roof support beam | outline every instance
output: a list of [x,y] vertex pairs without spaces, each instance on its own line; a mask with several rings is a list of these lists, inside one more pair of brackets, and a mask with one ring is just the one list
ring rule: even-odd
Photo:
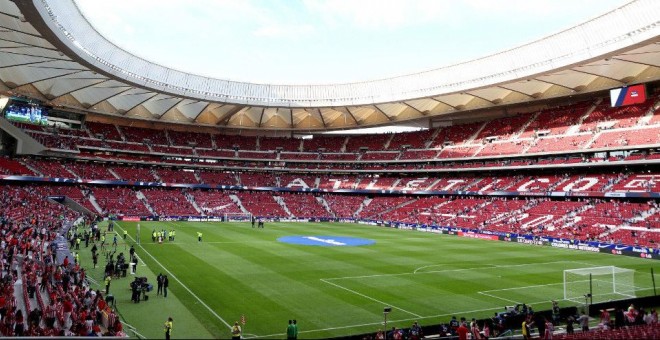
[[[181,98],[181,99],[177,101],[176,100],[174,104],[169,107],[160,115],[158,119],[160,120],[162,117],[164,115],[169,111],[179,104],[186,99]],[[175,97],[170,97],[173,98]]]
[[384,113],[377,105],[372,105],[376,110],[377,111],[387,118],[390,122],[393,121],[393,118]]
[[51,76],[44,78],[31,81],[17,85],[16,87],[19,87],[24,85],[36,83],[42,81],[53,79],[79,73],[84,72],[86,71],[74,71],[76,72],[72,72],[58,75],[54,76]]
[[152,95],[142,101],[141,101],[133,106],[126,110],[124,114],[125,115],[132,110],[141,105],[145,103],[157,95],[159,94],[156,92],[155,91]]
[[0,53],[12,54],[22,56],[36,57],[39,58],[49,59],[49,61],[62,61],[71,62],[72,60],[64,58],[55,58],[47,56],[38,55],[25,53],[21,53],[9,51],[4,50],[0,49]]
[[484,97],[479,96],[468,92],[464,92],[463,94],[471,96],[475,98],[477,98],[485,101],[493,105],[495,105],[492,101]]
[[30,65],[26,67],[28,67],[41,69],[56,70],[62,70],[77,71],[75,70],[84,71],[89,71],[86,69],[74,68],[62,67],[58,67],[40,66],[36,66]]
[[322,113],[320,108],[317,108],[318,113],[324,128],[327,128],[327,126]]
[[585,74],[603,78],[611,80],[617,82],[621,84],[625,84],[625,83],[618,79],[602,75],[590,72],[589,72],[578,70],[575,68],[574,68],[570,70],[572,71]]
[[44,60],[40,61],[36,61],[23,63],[10,65],[1,66],[0,69],[10,68],[15,67],[20,67],[25,66],[38,64],[43,63],[51,62],[51,60]]
[[428,114],[421,111],[404,101],[401,102],[401,103],[406,106],[412,109],[420,114],[420,115],[425,116]]
[[505,86],[500,85],[496,87],[498,87],[503,89],[506,90],[523,95],[528,97],[533,98],[532,96],[526,93],[520,91],[505,87]]
[[19,17],[15,15],[7,13],[3,11],[0,11],[0,14],[3,15],[11,17],[17,19],[19,19]]
[[355,121],[356,126],[359,126],[360,125],[354,114],[352,112],[348,106],[345,107],[346,110],[354,121]]
[[236,105],[235,108],[231,109],[227,112],[217,121],[216,125],[219,125],[224,122],[226,127],[230,118],[245,108],[245,106]]
[[43,37],[42,36],[38,34],[34,34],[26,32],[12,28],[1,25],[0,24],[0,28],[8,30],[14,32],[16,32],[34,37],[36,38],[43,39]]
[[444,101],[440,100],[435,97],[429,97],[428,99],[432,100],[440,104],[443,104],[450,107],[455,110],[457,110],[458,109],[454,106]]
[[104,98],[90,105],[92,106],[89,107],[93,107],[99,104],[104,101],[122,94],[135,88],[128,86],[128,88],[117,93]]
[[[53,51],[58,51],[56,50],[58,49],[54,48],[45,47],[20,41],[9,39],[4,38],[0,38],[0,41],[2,41],[14,43],[19,44],[24,46],[17,46],[20,47],[31,47],[43,49]],[[0,49],[5,49],[10,47],[4,47]]]
[[258,126],[258,127],[262,127],[262,124],[265,111],[265,107],[263,107],[261,112],[259,121]]
[[92,87],[102,83],[110,81],[110,79],[106,79],[104,80],[103,80],[90,84],[77,88],[71,90],[67,92],[61,94],[51,100],[51,101],[67,95],[77,91]]
[[[295,128],[294,123],[293,115],[293,111],[290,107],[289,109],[290,117],[290,128],[293,129]],[[276,109],[276,114],[277,112],[280,109]]]
[[629,63],[641,65],[657,68],[660,67],[660,65],[655,65],[647,63],[635,61],[627,60],[628,59],[623,59],[619,57],[614,57],[610,58],[612,59]]
[[[193,121],[197,121],[197,120],[203,112],[204,112],[213,104],[210,102],[204,107],[203,107],[201,111],[197,113],[197,114],[193,120]],[[217,107],[221,107],[225,105],[223,104],[224,105],[220,105]]]
[[545,80],[540,79],[538,78],[534,78],[533,80],[552,85],[567,89],[568,90],[575,92],[575,89],[561,84]]

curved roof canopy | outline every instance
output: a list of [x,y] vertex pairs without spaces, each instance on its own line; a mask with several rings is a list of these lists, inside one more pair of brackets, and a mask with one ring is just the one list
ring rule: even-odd
[[210,78],[174,70],[142,59],[110,43],[89,24],[72,0],[33,0],[14,3],[8,0],[0,0],[0,79],[5,90],[41,98],[55,105],[86,109],[93,112],[130,118],[225,127],[274,129],[307,131],[362,127],[434,118],[445,114],[570,95],[660,79],[660,1],[638,0],[575,27],[523,46],[468,62],[409,75],[366,82],[323,85],[282,85],[249,83]]

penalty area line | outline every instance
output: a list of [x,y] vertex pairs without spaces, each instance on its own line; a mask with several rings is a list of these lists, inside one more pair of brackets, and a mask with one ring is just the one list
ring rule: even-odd
[[[150,258],[175,280],[189,293],[203,306],[229,329],[231,329],[232,326],[220,316],[211,308],[203,301],[168,269],[163,265],[152,255],[140,244],[137,244]],[[136,241],[129,235],[127,236],[134,242]],[[117,224],[118,228],[125,230]]]

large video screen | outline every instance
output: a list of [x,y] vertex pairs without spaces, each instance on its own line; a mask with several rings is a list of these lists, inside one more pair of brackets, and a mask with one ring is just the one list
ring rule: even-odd
[[611,102],[611,107],[617,107],[642,103],[646,102],[646,89],[644,84],[639,84],[626,87],[618,88],[610,90]]
[[24,103],[16,103],[16,102],[7,106],[5,110],[5,117],[9,120],[26,123],[41,125],[47,125],[48,121],[48,114],[46,108],[37,105]]

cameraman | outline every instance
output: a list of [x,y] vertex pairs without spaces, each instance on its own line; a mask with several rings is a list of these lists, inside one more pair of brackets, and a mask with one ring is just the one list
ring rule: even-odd
[[131,282],[132,296],[131,300],[135,303],[139,303],[140,301],[140,293],[142,290],[142,285],[140,279],[136,277],[132,283]]

